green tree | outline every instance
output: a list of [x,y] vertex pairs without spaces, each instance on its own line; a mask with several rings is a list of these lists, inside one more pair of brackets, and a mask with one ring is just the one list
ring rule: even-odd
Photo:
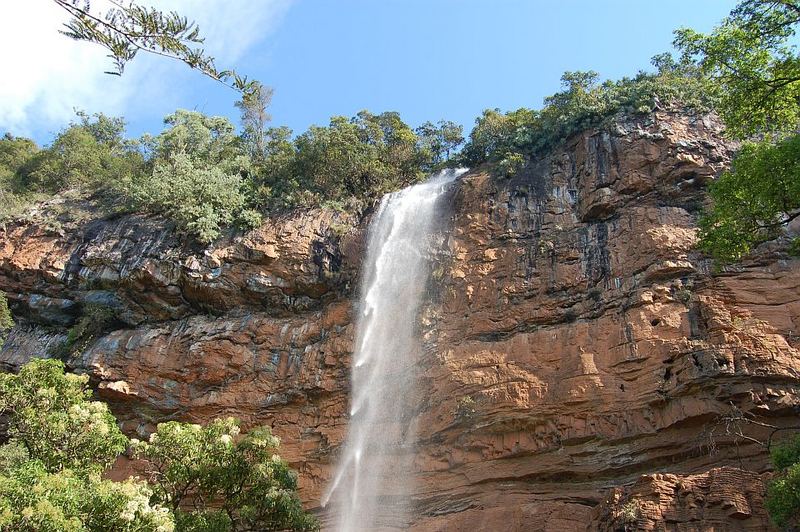
[[440,120],[436,125],[429,121],[424,123],[415,130],[419,140],[420,150],[424,153],[423,158],[430,160],[429,167],[433,168],[448,161],[458,148],[464,141],[462,126],[451,121]]
[[35,156],[39,149],[33,140],[22,137],[15,137],[7,132],[0,140],[0,185],[5,190],[9,190],[13,187],[15,177],[22,167]]
[[55,360],[35,360],[21,368],[19,374],[0,374],[0,413],[8,419],[7,433],[11,443],[19,444],[25,449],[31,459],[39,461],[47,472],[55,473],[69,468],[78,474],[99,473],[106,469],[126,447],[127,439],[120,431],[113,417],[104,403],[89,400],[91,393],[87,387],[88,377],[84,375],[64,374],[63,362]]
[[[713,209],[700,220],[700,247],[722,262],[733,261],[750,252],[756,245],[776,237],[787,223],[800,215],[800,136],[793,136],[775,144],[769,141],[744,144],[733,162],[732,167],[709,186],[709,192],[714,202]],[[795,250],[800,240],[795,238]]]
[[250,91],[244,93],[240,101],[236,102],[236,107],[240,110],[242,127],[243,128],[242,137],[245,143],[246,149],[251,158],[258,164],[262,163],[266,156],[268,146],[269,132],[267,125],[271,120],[271,116],[267,111],[273,95],[273,89],[256,82]]
[[184,154],[188,156],[196,163],[206,165],[225,166],[231,169],[242,164],[236,159],[243,155],[240,143],[240,138],[236,135],[234,126],[227,117],[217,116],[209,116],[199,112],[180,109],[165,117],[164,122],[168,127],[155,138],[153,150],[157,159],[166,160],[175,155]]
[[111,530],[118,532],[169,532],[174,530],[174,521],[168,509],[151,503],[152,491],[144,482],[133,480],[118,482],[103,480],[95,474],[85,479],[68,469],[57,473],[50,473],[37,460],[29,460],[0,471],[0,531],[5,532],[103,532]]
[[740,139],[771,133],[795,132],[800,118],[800,57],[790,40],[795,34],[800,17],[800,0],[746,0],[739,3],[727,18],[709,34],[705,35],[690,29],[677,30],[675,44],[688,59],[698,61],[703,73],[713,80],[715,86],[719,88],[719,100],[717,108],[725,122],[729,134]]
[[316,530],[318,526],[314,518],[303,511],[296,493],[297,483],[296,475],[276,453],[280,441],[266,428],[255,429],[244,435],[240,435],[238,422],[232,418],[216,420],[205,426],[174,422],[161,423],[147,442],[133,441],[133,448],[136,455],[148,461],[157,501],[175,511],[180,530],[229,530],[233,531],[304,530]]
[[327,127],[312,126],[309,130],[295,139],[295,159],[292,170],[297,181],[318,202],[323,199],[339,201],[349,198],[372,198],[418,180],[422,175],[420,152],[417,146],[417,138],[412,129],[402,121],[397,113],[389,112],[378,115],[363,111],[351,119],[339,116],[333,117]]
[[170,531],[174,528],[172,516],[168,509],[150,503],[152,492],[145,483],[135,480],[119,483],[101,479],[101,475],[126,447],[127,441],[104,403],[90,401],[86,377],[63,373],[63,362],[52,360],[35,360],[22,367],[18,375],[0,373],[0,413],[8,420],[7,442],[0,447],[0,531],[96,531],[115,530],[127,532]]
[[792,525],[800,524],[800,436],[795,436],[793,439],[781,445],[776,446],[772,449],[771,456],[774,467],[778,471],[778,475],[768,484],[765,505],[772,520],[779,528],[787,528]]
[[74,122],[57,135],[52,144],[45,149],[34,152],[15,172],[15,189],[21,192],[43,192],[54,193],[77,187],[84,187],[88,192],[107,191],[142,171],[143,161],[137,144],[124,140],[124,121],[120,118],[112,118],[102,114],[89,115],[78,111],[79,122]]
[[302,204],[300,197],[303,193],[299,179],[295,172],[296,156],[295,144],[292,140],[292,131],[287,127],[283,126],[267,129],[264,134],[264,158],[258,165],[252,178],[251,184],[255,204],[261,209],[282,208]]
[[[800,56],[792,42],[800,19],[800,0],[744,0],[708,36],[685,28],[677,31],[675,43],[683,52],[685,59],[697,59],[702,71],[718,90],[717,108],[726,124],[727,132],[735,138],[758,141],[745,143],[734,161],[731,171],[725,173],[708,189],[714,204],[702,221],[700,247],[723,262],[735,261],[751,251],[759,243],[779,236],[788,223],[800,214],[800,143],[796,137],[800,120]],[[791,251],[799,251],[800,239],[794,238]]]

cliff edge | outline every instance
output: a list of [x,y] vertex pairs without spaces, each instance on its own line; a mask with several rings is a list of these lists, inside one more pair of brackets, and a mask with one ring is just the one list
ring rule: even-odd
[[[697,217],[707,200],[704,186],[729,165],[732,151],[714,117],[662,111],[643,117],[617,116],[609,125],[574,136],[509,179],[499,179],[478,168],[461,178],[448,197],[447,229],[431,238],[435,263],[419,325],[424,342],[417,420],[421,438],[416,453],[418,519],[409,525],[416,530],[762,530],[770,526],[762,504],[769,463],[764,443],[776,428],[796,426],[800,394],[800,263],[768,243],[744,263],[718,271],[695,250]],[[58,227],[42,223],[36,211],[0,230],[0,289],[7,292],[17,323],[0,353],[0,364],[11,370],[34,356],[61,356],[73,370],[89,373],[100,397],[109,402],[127,434],[145,436],[162,419],[203,422],[225,414],[241,418],[245,426],[269,424],[282,441],[282,455],[299,471],[302,498],[314,509],[328,481],[347,427],[348,381],[359,273],[369,215],[310,209],[275,217],[247,235],[231,234],[204,248],[181,236],[165,220],[137,215],[67,220]],[[120,475],[135,464],[119,464]]]

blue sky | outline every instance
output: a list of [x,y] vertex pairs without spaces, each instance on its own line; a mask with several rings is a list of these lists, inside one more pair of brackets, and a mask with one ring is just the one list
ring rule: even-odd
[[[299,133],[312,124],[325,124],[332,114],[352,115],[361,109],[398,111],[413,127],[426,120],[449,119],[464,124],[467,132],[483,108],[540,107],[543,97],[558,90],[562,71],[594,69],[604,78],[618,78],[648,67],[650,56],[671,48],[672,30],[683,25],[708,31],[736,5],[728,0],[298,0],[151,0],[151,4],[174,8],[199,22],[208,35],[206,49],[219,58],[220,66],[230,66],[275,88],[272,110],[275,125],[287,125]],[[0,35],[15,39],[16,65],[5,53],[0,60],[2,72],[19,72],[14,88],[0,88],[0,130],[31,135],[43,143],[68,120],[74,107],[126,116],[131,135],[160,130],[163,116],[179,107],[229,116],[236,121],[235,93],[181,65],[153,57],[138,57],[121,79],[101,74],[107,64],[102,51],[84,43],[72,43],[54,32],[62,15],[49,0],[32,0],[0,24]],[[36,25],[37,34],[28,27],[33,15],[50,22]]]

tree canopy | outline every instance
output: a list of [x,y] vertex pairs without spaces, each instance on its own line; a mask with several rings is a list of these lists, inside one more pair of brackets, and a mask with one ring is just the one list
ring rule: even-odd
[[718,90],[719,100],[716,107],[725,122],[729,134],[738,139],[748,139],[754,135],[795,132],[800,114],[800,57],[790,39],[795,36],[797,25],[800,20],[800,0],[744,0],[712,32],[706,35],[687,28],[676,30],[675,46],[682,51],[685,59],[698,62],[702,72],[713,81]]
[[[701,248],[723,262],[737,261],[763,242],[781,235],[788,223],[800,214],[800,143],[797,138],[800,121],[800,57],[792,41],[800,19],[800,0],[744,0],[710,34],[704,35],[690,29],[677,30],[675,44],[682,50],[685,60],[696,60],[703,74],[713,83],[718,97],[716,106],[731,136],[744,141],[730,171],[724,173],[708,188],[714,204],[701,222]],[[795,235],[789,251],[800,252],[800,239]]]
[[0,373],[0,412],[8,421],[7,442],[0,446],[0,531],[107,531],[133,532],[283,530],[317,530],[317,521],[303,510],[297,495],[297,476],[277,454],[279,442],[267,428],[257,428],[240,435],[239,422],[232,418],[216,420],[205,426],[174,422],[160,424],[147,442],[131,440],[132,453],[148,462],[148,482],[133,478],[118,483],[101,476],[129,444],[105,403],[91,400],[87,377],[64,373],[64,364],[55,360],[35,360],[22,367],[18,375]]

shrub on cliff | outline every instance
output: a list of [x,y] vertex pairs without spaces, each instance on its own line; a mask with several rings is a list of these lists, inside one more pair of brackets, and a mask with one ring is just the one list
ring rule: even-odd
[[52,360],[35,360],[22,367],[18,375],[0,374],[0,414],[8,420],[7,442],[0,447],[0,531],[103,531],[138,532],[258,530],[315,530],[317,521],[303,511],[296,493],[296,475],[275,453],[279,443],[267,429],[257,429],[240,437],[235,419],[218,420],[205,427],[175,422],[162,424],[147,443],[132,441],[134,451],[151,462],[153,485],[133,478],[120,483],[102,479],[102,475],[128,444],[104,402],[89,401],[88,377],[64,373],[63,362]]
[[8,305],[8,301],[5,293],[0,290],[0,347],[2,347],[6,337],[7,331],[14,326],[14,322],[13,317]]
[[206,426],[169,422],[160,424],[147,442],[134,441],[132,445],[135,454],[149,461],[151,478],[155,487],[156,501],[174,510],[179,530],[316,530],[318,526],[315,519],[303,511],[297,492],[297,476],[276,453],[280,441],[266,428],[255,429],[240,437],[238,422],[232,418],[216,420]]
[[[701,247],[723,262],[738,260],[759,243],[777,236],[800,212],[800,140],[796,137],[800,123],[800,55],[793,44],[800,19],[800,0],[769,2],[761,0],[744,0],[718,26],[706,35],[687,29],[677,30],[675,44],[681,49],[686,60],[696,60],[702,73],[719,88],[717,109],[725,122],[727,133],[734,138],[758,142],[745,144],[736,158],[730,171],[725,173],[709,189],[714,204],[704,219],[701,235]],[[799,252],[800,238],[795,238],[790,251]]]
[[101,201],[103,207],[161,214],[177,222],[178,227],[206,244],[218,237],[223,227],[234,225],[249,228],[260,223],[262,213],[286,208],[318,206],[322,204],[359,206],[422,178],[426,172],[442,166],[462,141],[461,127],[451,122],[427,123],[414,131],[394,111],[375,114],[363,110],[353,118],[333,117],[328,126],[313,126],[294,139],[288,127],[266,128],[268,89],[259,97],[255,93],[242,105],[245,129],[240,135],[226,117],[208,116],[196,111],[179,110],[165,118],[166,128],[156,136],[144,135],[140,140],[125,140],[123,119],[78,113],[79,120],[62,131],[48,148],[39,150],[32,141],[7,136],[0,140],[0,198],[6,207],[16,205],[35,194],[54,194],[72,188]]
[[487,162],[506,167],[517,166],[521,157],[533,157],[573,134],[599,124],[604,120],[622,110],[641,113],[650,112],[660,104],[664,105],[674,102],[684,106],[708,110],[715,100],[714,92],[691,61],[676,62],[669,54],[662,54],[653,58],[656,73],[640,72],[634,77],[598,84],[598,73],[591,71],[566,72],[561,78],[563,90],[546,98],[542,110],[522,109],[506,113],[496,110],[487,110],[478,118],[461,155],[462,163],[471,166]]
[[[338,116],[332,117],[328,126],[313,126],[293,140],[289,139],[291,131],[285,128],[270,129],[266,135],[266,154],[264,162],[255,172],[255,188],[260,191],[259,202],[266,206],[281,207],[310,206],[328,202],[339,203],[353,200],[357,203],[368,201],[419,180],[424,174],[424,169],[431,166],[434,154],[414,131],[393,112],[387,112],[376,115],[366,111],[362,111],[352,118]],[[447,137],[452,142],[453,131],[446,129]]]
[[132,480],[119,483],[101,479],[101,474],[126,447],[127,439],[120,431],[104,403],[90,401],[86,377],[63,373],[63,363],[53,360],[35,360],[23,367],[18,375],[0,374],[0,412],[8,421],[8,441],[0,447],[0,531],[76,530],[168,531],[173,529],[172,517],[166,508],[150,504],[151,491],[144,482]]
[[248,207],[249,203],[243,178],[238,173],[227,173],[218,166],[210,166],[197,162],[188,154],[178,153],[165,160],[157,160],[150,176],[132,182],[128,192],[133,205],[140,209],[164,215],[177,222],[178,226],[194,236],[203,243],[208,243],[218,237],[222,227],[235,223],[247,227],[257,226],[260,221],[260,215]]
[[235,223],[249,228],[260,223],[260,215],[252,209],[246,180],[250,163],[249,158],[242,153],[239,140],[230,121],[223,117],[210,117],[194,111],[179,110],[164,119],[169,127],[155,138],[145,138],[143,142],[152,155],[151,164],[152,170],[130,180],[120,189],[134,209],[163,214],[176,221],[179,226],[206,244],[219,236],[221,228]]
[[767,490],[767,496],[765,502],[766,507],[771,518],[778,527],[783,528],[800,523],[800,436],[795,436],[795,438],[781,445],[776,446],[771,453],[773,464],[779,475],[769,483]]

